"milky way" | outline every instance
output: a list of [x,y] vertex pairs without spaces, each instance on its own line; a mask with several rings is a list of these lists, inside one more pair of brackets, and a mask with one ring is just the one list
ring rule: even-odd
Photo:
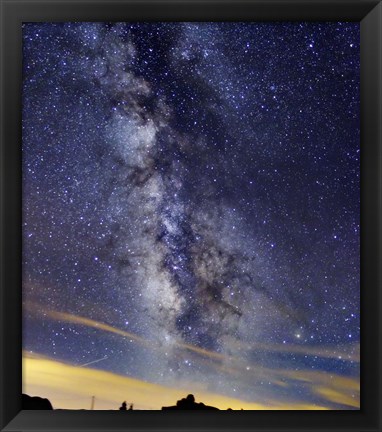
[[23,245],[24,351],[79,366],[94,362],[92,367],[168,386],[183,385],[196,393],[199,389],[269,406],[288,403],[344,409],[359,407],[359,388],[342,383],[359,381],[359,152],[359,23],[32,23],[23,25]]

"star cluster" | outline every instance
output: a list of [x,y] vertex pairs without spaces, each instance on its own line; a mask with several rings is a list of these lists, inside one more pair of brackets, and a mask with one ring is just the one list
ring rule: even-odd
[[[177,387],[178,383],[248,401],[269,404],[297,401],[344,410],[358,405],[325,397],[324,391],[307,385],[301,374],[359,379],[359,223],[360,219],[359,178],[359,25],[355,23],[29,23],[23,25],[23,243],[24,350],[80,366],[101,359],[94,367],[154,383]],[[101,331],[104,324],[116,331]],[[357,402],[356,389],[349,397]]]

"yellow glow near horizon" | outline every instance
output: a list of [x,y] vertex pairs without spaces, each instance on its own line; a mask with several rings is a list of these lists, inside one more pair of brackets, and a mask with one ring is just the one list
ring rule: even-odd
[[124,400],[134,403],[134,407],[138,409],[157,410],[164,406],[174,405],[177,401],[191,392],[195,395],[196,401],[215,406],[224,410],[228,408],[250,410],[318,410],[329,409],[323,406],[296,403],[284,404],[274,401],[268,405],[249,402],[191,388],[175,388],[158,385],[133,378],[95,369],[75,366],[45,358],[23,356],[23,392],[33,396],[47,397],[51,402],[54,408],[71,409],[90,409],[91,397],[95,395],[95,410],[116,410]]
[[[23,356],[23,392],[48,398],[55,408],[74,409],[90,409],[91,396],[95,396],[96,404],[95,409],[102,410],[117,409],[123,401],[133,402],[137,409],[159,410],[163,406],[174,405],[176,401],[190,393],[194,394],[197,400],[224,410],[229,407],[233,409],[258,410],[320,410],[330,408],[311,404],[293,403],[286,404],[276,400],[263,404],[253,403],[220,395],[197,389],[193,389],[191,384],[186,388],[176,388],[158,385],[133,378],[95,369],[74,366],[46,358]],[[357,408],[359,404],[358,397],[352,398],[347,391],[352,390],[357,391],[357,381],[336,376],[330,386],[323,385],[322,374],[302,374],[294,373],[292,378],[307,381],[317,382],[317,386],[313,390],[327,400]],[[337,388],[333,388],[334,384]]]

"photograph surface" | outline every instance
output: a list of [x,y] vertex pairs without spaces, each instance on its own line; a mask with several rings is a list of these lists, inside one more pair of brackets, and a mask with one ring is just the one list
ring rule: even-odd
[[358,410],[360,406],[360,93],[360,23],[340,22],[122,22],[23,23],[22,165],[23,173],[23,409],[148,410],[176,409],[265,410]]

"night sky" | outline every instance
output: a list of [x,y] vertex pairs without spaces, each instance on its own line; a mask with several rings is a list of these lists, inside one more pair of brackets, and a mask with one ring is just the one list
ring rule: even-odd
[[[359,277],[360,168],[359,87],[360,24],[356,23],[32,23],[23,25],[23,306],[24,392],[50,398],[54,406],[88,408],[90,396],[97,392],[98,409],[116,409],[121,401],[135,402],[137,409],[156,409],[176,403],[176,398],[193,392],[197,400],[223,408],[268,409],[359,409],[360,282]],[[112,373],[104,386],[87,387],[106,371]],[[124,399],[113,393],[112,380],[124,384]]]

